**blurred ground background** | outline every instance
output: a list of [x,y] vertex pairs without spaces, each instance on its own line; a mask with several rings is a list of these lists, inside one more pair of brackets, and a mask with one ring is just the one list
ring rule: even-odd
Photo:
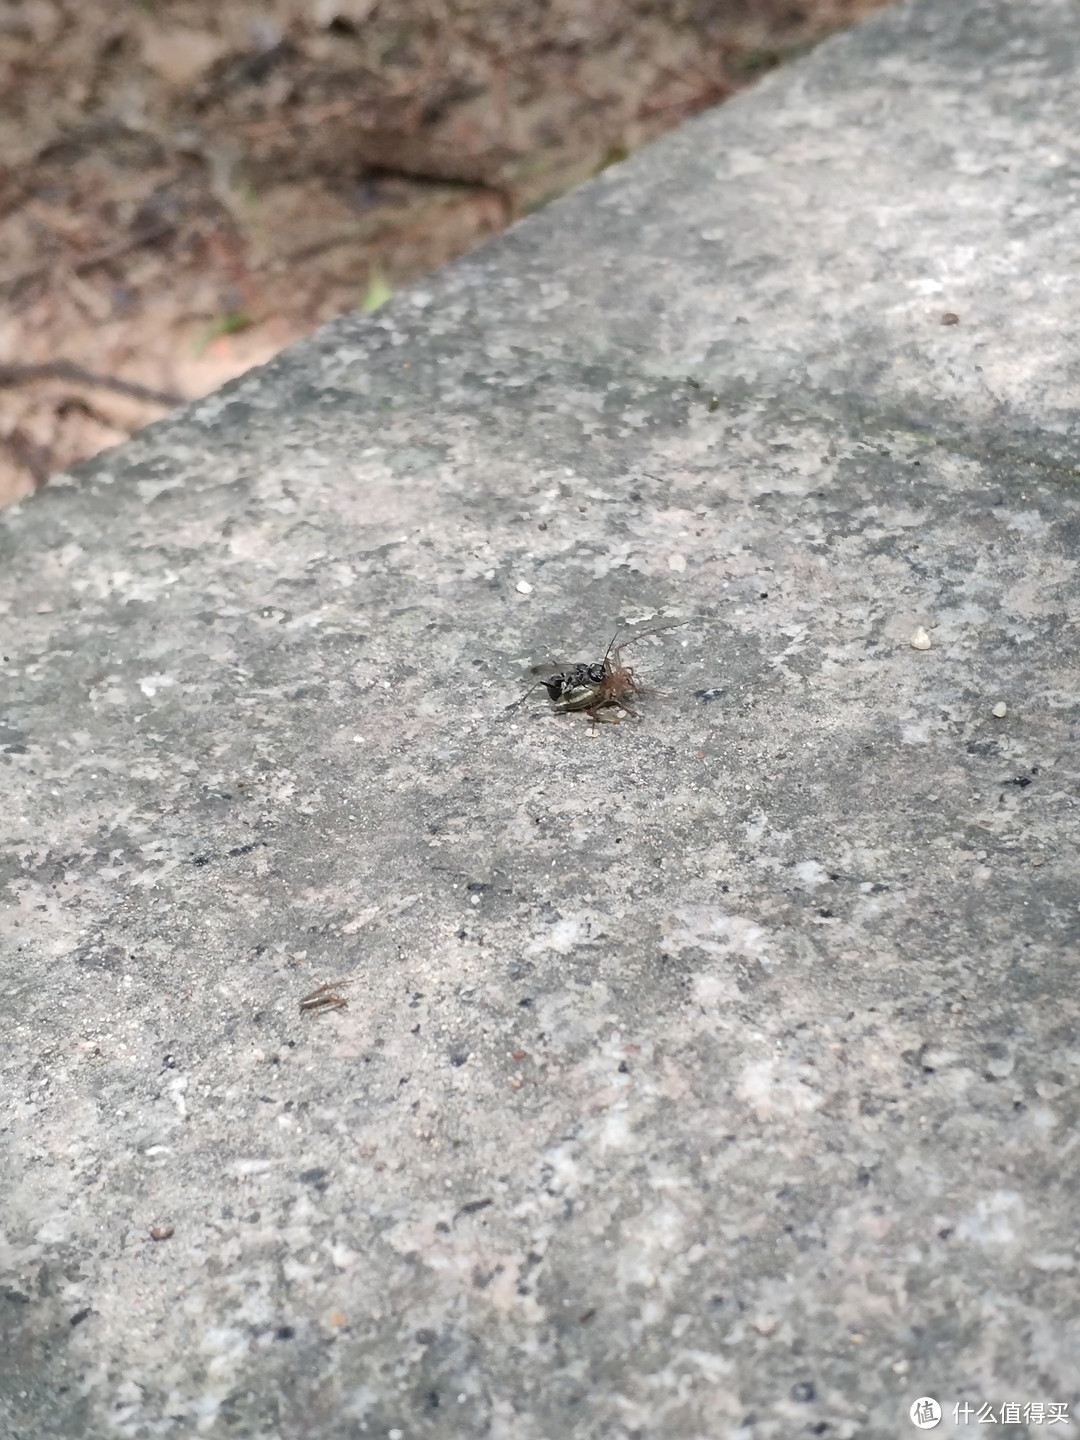
[[0,0],[0,504],[26,494],[62,469],[122,439],[181,399],[202,395],[347,308],[375,309],[394,289],[440,265],[684,119],[880,6],[882,0],[279,0]]

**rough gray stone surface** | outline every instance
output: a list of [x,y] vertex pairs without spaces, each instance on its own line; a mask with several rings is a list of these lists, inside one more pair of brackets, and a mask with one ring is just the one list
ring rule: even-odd
[[[891,12],[668,139],[366,321],[353,317],[0,518],[4,940],[1,1434],[8,1437],[492,1440],[752,1440],[909,1436],[913,1399],[959,1404],[1075,1404],[1080,1397],[1077,1160],[1077,397],[1080,158],[1075,126],[1080,10],[1066,1],[935,0]],[[686,621],[625,653],[641,679],[665,692],[620,726],[551,714],[541,692],[508,712],[530,661],[599,656],[617,620]],[[301,1015],[300,998],[339,979],[349,1008]],[[1038,1419],[979,1433],[1043,1435]]]

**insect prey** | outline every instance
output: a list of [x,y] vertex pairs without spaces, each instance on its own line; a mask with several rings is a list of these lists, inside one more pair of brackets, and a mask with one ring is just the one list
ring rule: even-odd
[[615,632],[601,660],[562,667],[534,667],[533,671],[538,677],[521,698],[506,708],[515,709],[539,686],[545,689],[555,713],[585,712],[592,722],[606,721],[618,724],[618,710],[635,717],[639,714],[627,703],[633,698],[661,693],[640,683],[631,668],[622,662],[622,649],[642,638],[673,628],[685,622],[670,622],[633,636],[621,646],[615,645],[620,631]]

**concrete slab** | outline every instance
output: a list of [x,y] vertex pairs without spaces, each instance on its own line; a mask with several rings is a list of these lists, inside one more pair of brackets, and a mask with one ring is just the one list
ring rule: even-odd
[[[368,320],[353,317],[0,519],[5,876],[3,1434],[12,1437],[497,1437],[512,1440],[907,1436],[912,1401],[936,1396],[949,1434],[994,1414],[992,1433],[1035,1434],[1078,1395],[1076,869],[1078,164],[1074,120],[1080,17],[1066,1],[935,0],[891,12],[678,133]],[[686,621],[625,653],[642,681],[665,692],[620,726],[550,713],[542,691],[509,712],[531,661],[599,658],[617,622]],[[301,1012],[301,999],[333,980],[348,1008]]]

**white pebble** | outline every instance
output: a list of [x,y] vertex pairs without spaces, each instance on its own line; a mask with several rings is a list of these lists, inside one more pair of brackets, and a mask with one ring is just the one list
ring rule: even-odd
[[930,637],[924,627],[918,627],[912,634],[909,642],[912,648],[919,650],[927,650],[931,648],[932,642]]
[[994,706],[992,710],[993,717],[1001,719],[1007,715],[1007,706],[1005,702],[999,701]]
[[524,595],[528,595],[533,592],[533,588],[531,584],[523,579],[517,582],[515,587],[517,592]]
[[669,568],[673,571],[679,573],[685,573],[687,566],[687,562],[685,557],[680,554],[671,554],[668,559]]

